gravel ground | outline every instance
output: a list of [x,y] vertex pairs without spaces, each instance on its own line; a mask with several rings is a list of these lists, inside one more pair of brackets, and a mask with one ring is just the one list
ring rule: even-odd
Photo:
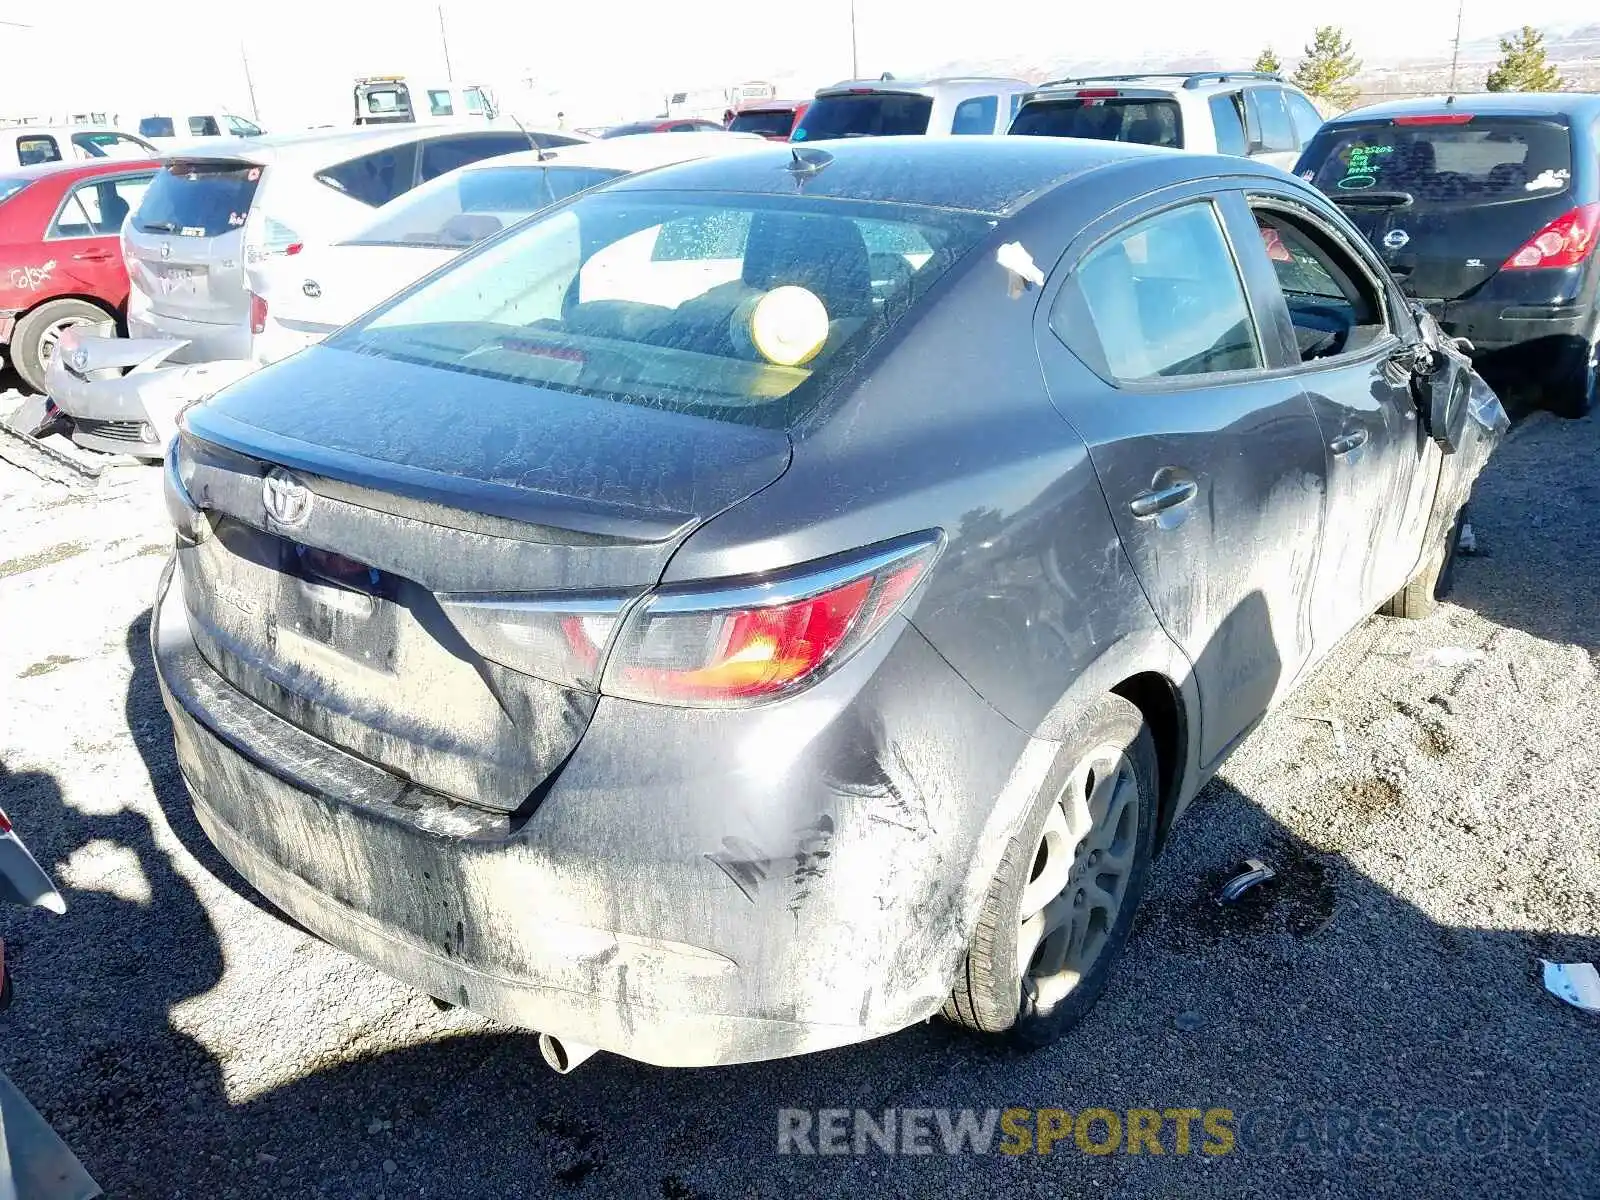
[[[1593,718],[1600,647],[1599,421],[1564,424],[1538,415],[1519,425],[1486,474],[1473,505],[1480,554],[1461,562],[1453,601],[1425,623],[1372,619],[1238,752],[1173,835],[1125,962],[1093,1016],[1063,1044],[1026,1058],[994,1053],[934,1024],[865,1046],[755,1067],[672,1073],[601,1055],[568,1078],[543,1068],[532,1036],[436,1005],[315,940],[274,913],[212,852],[187,809],[145,645],[149,605],[166,542],[156,471],[130,468],[87,497],[0,466],[0,680],[0,799],[64,888],[68,915],[0,913],[20,1002],[3,1018],[0,1066],[36,1103],[113,1197],[499,1197],[566,1193],[626,1197],[1023,1195],[1600,1195],[1600,1019],[1557,1002],[1539,986],[1539,958],[1600,962],[1600,731]],[[1225,1155],[1179,1154],[1168,1122],[1163,1153],[1088,1155],[1069,1137],[1047,1154],[779,1156],[779,1108],[896,1108],[1231,1109],[1237,1145]],[[1247,856],[1263,857],[1283,873],[1238,909],[1219,909],[1211,892]]]

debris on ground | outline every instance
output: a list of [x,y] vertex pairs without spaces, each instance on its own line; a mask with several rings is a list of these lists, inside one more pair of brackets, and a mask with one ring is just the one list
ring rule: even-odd
[[1233,903],[1239,900],[1248,890],[1276,878],[1277,872],[1261,860],[1252,858],[1241,864],[1239,871],[1226,882],[1219,891],[1218,900],[1222,903]]
[[1460,531],[1457,547],[1457,553],[1469,556],[1476,554],[1478,550],[1473,525],[1469,522],[1464,522]]
[[1552,994],[1569,1004],[1589,1012],[1600,1012],[1600,972],[1593,963],[1555,963],[1542,959],[1543,969],[1543,980],[1545,988]]

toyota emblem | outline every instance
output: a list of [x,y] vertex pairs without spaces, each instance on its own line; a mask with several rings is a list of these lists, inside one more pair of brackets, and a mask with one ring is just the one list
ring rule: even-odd
[[1409,235],[1405,230],[1396,228],[1386,233],[1383,238],[1383,244],[1386,248],[1397,251],[1403,249],[1410,241]]
[[163,243],[160,248],[160,257],[164,260],[171,258],[172,249],[170,243]]
[[263,479],[263,504],[268,517],[276,524],[287,527],[298,527],[305,523],[312,507],[313,492],[288,472],[280,468],[274,468]]
[[302,283],[302,291],[305,296],[309,298],[318,298],[322,295],[320,285],[316,280],[308,279]]

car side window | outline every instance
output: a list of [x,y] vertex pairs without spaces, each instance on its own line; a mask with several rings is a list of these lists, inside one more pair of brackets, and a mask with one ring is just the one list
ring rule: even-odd
[[1370,275],[1327,228],[1304,214],[1252,201],[1253,211],[1266,253],[1289,312],[1301,361],[1307,363],[1362,351],[1384,337],[1387,330],[1384,297]]
[[16,152],[19,165],[26,166],[61,160],[61,153],[55,138],[48,135],[21,135],[16,138]]
[[483,133],[446,138],[432,139],[424,144],[421,153],[421,178],[426,181],[470,163],[486,158],[528,148],[527,137],[520,133]]
[[1247,155],[1249,146],[1240,109],[1240,93],[1224,93],[1211,96],[1209,106],[1214,127],[1218,153],[1242,157]]
[[316,175],[318,181],[372,207],[378,207],[410,189],[414,184],[418,144],[409,142],[354,158],[323,170]]
[[227,115],[224,120],[232,134],[238,136],[259,136],[262,131],[253,123],[238,117]]
[[998,109],[998,95],[970,97],[958,105],[953,116],[951,134],[956,135],[986,135],[994,133]]
[[1080,260],[1062,289],[1050,318],[1051,328],[1078,357],[1109,382],[1123,384],[1261,368],[1260,344],[1236,262],[1213,203],[1201,200],[1157,214],[1108,237]]
[[205,116],[191,116],[187,118],[189,133],[195,136],[220,136],[221,132],[220,128],[214,117],[207,115]]
[[467,114],[479,115],[487,112],[487,106],[482,92],[477,88],[470,87],[464,90],[464,101]]
[[1276,87],[1252,87],[1245,90],[1247,113],[1252,117],[1250,153],[1290,152],[1298,149],[1300,145],[1281,89]]
[[1284,91],[1284,95],[1287,103],[1299,148],[1303,149],[1317,133],[1323,123],[1323,118],[1314,105],[1308,98],[1297,92]]
[[150,174],[113,180],[95,179],[79,184],[68,194],[46,232],[46,240],[117,235],[127,215],[136,209],[151,178]]
[[138,132],[143,137],[152,138],[175,137],[174,120],[170,117],[157,117],[142,118],[139,123]]
[[427,94],[430,107],[430,114],[435,117],[445,117],[454,115],[453,104],[451,94],[446,90],[429,90]]

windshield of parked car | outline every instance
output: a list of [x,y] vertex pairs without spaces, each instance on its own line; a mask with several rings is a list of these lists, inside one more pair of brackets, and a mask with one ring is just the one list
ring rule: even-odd
[[398,245],[459,248],[480,241],[542,208],[625,173],[615,168],[551,164],[470,168],[453,172],[423,185],[385,205],[367,227],[347,240],[350,245]]
[[993,226],[989,218],[939,209],[787,196],[601,190],[577,197],[463,258],[327,343],[339,349],[752,425],[788,428],[941,276]]
[[796,141],[895,135],[921,135],[927,133],[933,105],[932,98],[921,94],[886,92],[866,92],[823,96],[813,101],[791,136]]
[[1123,142],[1179,148],[1183,146],[1181,117],[1177,103],[1167,99],[1109,98],[1034,99],[1023,106],[1012,123],[1009,133],[1013,135],[1051,136]]
[[749,111],[736,114],[728,125],[728,129],[733,132],[753,133],[768,137],[788,137],[794,122],[794,115],[792,110],[775,110]]
[[174,160],[158,171],[145,193],[132,225],[141,232],[197,237],[215,237],[243,226],[248,217],[263,169],[244,162]]
[[19,192],[31,183],[33,179],[0,176],[0,202],[3,202]]
[[1556,121],[1445,114],[1416,124],[1381,121],[1325,126],[1304,153],[1299,165],[1301,175],[1335,200],[1362,193],[1403,193],[1420,205],[1460,205],[1556,195],[1570,188],[1572,160],[1569,129]]

